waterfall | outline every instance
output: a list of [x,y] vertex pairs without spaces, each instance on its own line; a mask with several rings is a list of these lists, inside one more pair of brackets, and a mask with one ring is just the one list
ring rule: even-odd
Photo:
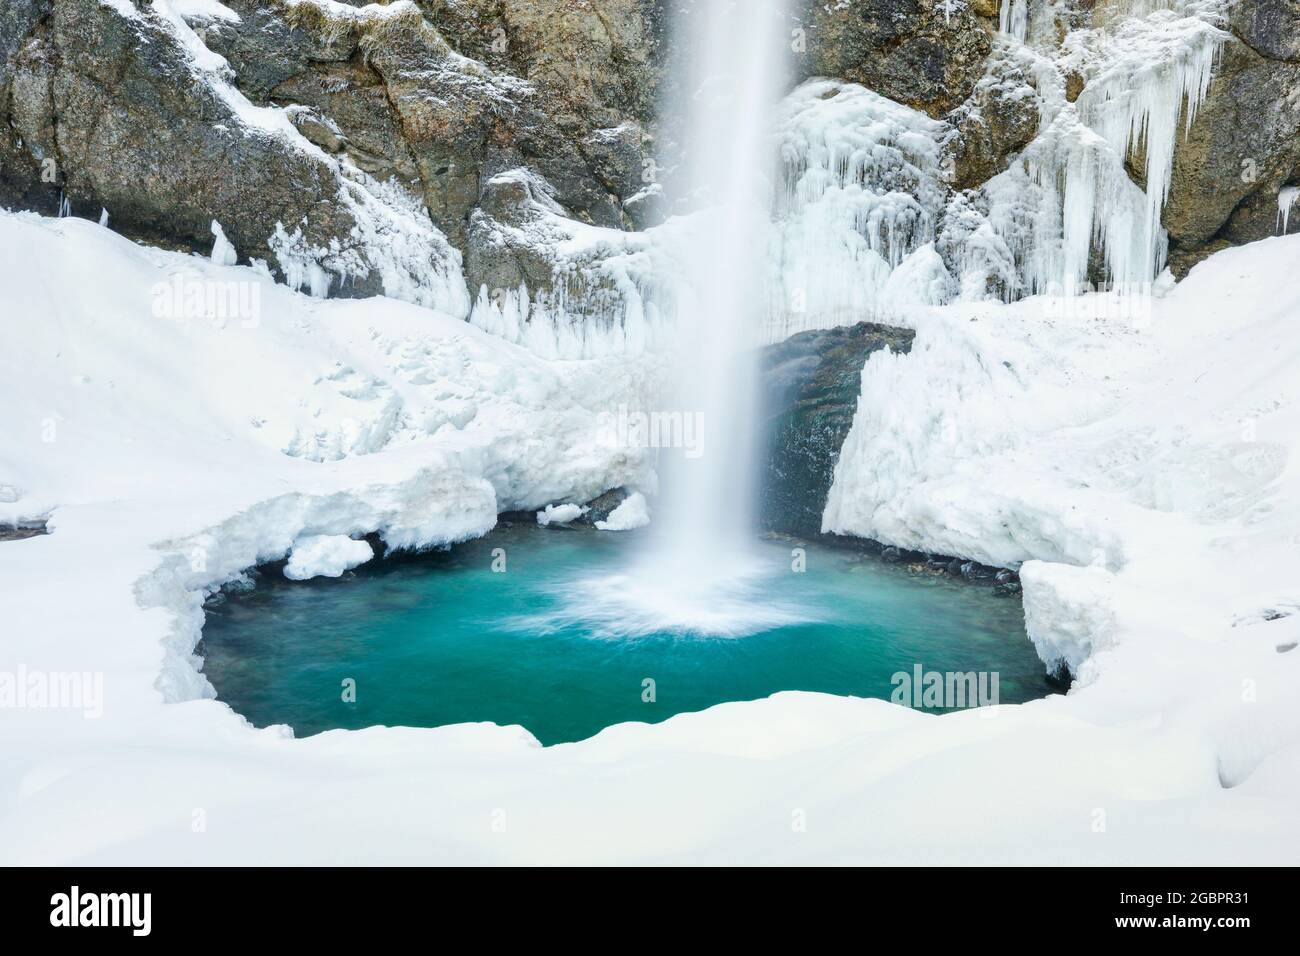
[[659,447],[659,491],[645,556],[628,572],[578,584],[570,610],[593,633],[623,636],[669,632],[694,635],[739,636],[804,618],[797,610],[776,606],[763,582],[789,568],[766,566],[758,557],[755,514],[758,439],[756,349],[768,310],[767,256],[772,236],[771,210],[776,159],[773,130],[776,107],[787,83],[786,66],[792,39],[785,0],[696,0],[678,5],[674,37],[680,65],[662,114],[668,135],[681,145],[682,166],[676,170],[676,183],[695,206],[676,311],[675,380],[649,427],[655,435],[685,438]]
[[771,175],[776,165],[771,130],[776,105],[783,91],[790,34],[782,3],[771,0],[699,0],[678,12],[677,36],[689,63],[686,81],[664,106],[665,115],[679,124],[685,164],[683,182],[702,207],[684,281],[691,294],[679,307],[678,375],[668,411],[694,423],[698,447],[661,455],[661,499],[658,536],[651,571],[662,574],[697,565],[705,555],[715,567],[737,559],[752,537],[756,384],[753,363],[759,327],[766,313],[764,267],[770,224]]

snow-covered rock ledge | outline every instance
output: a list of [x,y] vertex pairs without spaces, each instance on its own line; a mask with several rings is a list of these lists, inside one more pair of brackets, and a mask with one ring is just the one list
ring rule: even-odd
[[1211,741],[1224,783],[1240,783],[1269,755],[1294,769],[1300,714],[1289,700],[1300,687],[1300,661],[1285,655],[1295,623],[1281,615],[1300,606],[1296,562],[1300,548],[1300,486],[1296,473],[1300,352],[1293,331],[1300,298],[1286,277],[1300,245],[1280,238],[1220,253],[1174,289],[1163,280],[1152,295],[1029,299],[1011,306],[955,306],[918,316],[911,354],[874,353],[864,369],[857,416],[840,456],[822,530],[883,540],[900,547],[960,555],[1021,571],[1028,631],[1045,663],[1068,666],[1077,677],[1070,708],[1114,720],[1124,713],[1147,712],[1155,722],[1197,724]]
[[[49,514],[49,535],[0,544],[0,671],[102,674],[102,717],[75,708],[19,707],[0,712],[0,861],[5,863],[652,862],[1292,862],[1300,841],[1297,691],[1299,616],[1294,559],[1300,528],[1294,460],[1297,344],[1286,334],[1297,296],[1285,287],[1297,240],[1271,242],[1217,256],[1156,308],[1150,329],[1126,335],[1044,321],[1031,306],[939,313],[894,377],[879,441],[897,454],[896,484],[853,493],[838,479],[839,514],[904,547],[913,541],[984,559],[1098,566],[1113,593],[1114,639],[1088,645],[1075,691],[1024,705],[933,718],[879,701],[790,693],[645,725],[619,725],[585,742],[544,749],[521,727],[375,728],[295,740],[282,727],[257,731],[204,691],[191,661],[202,592],[260,562],[284,556],[302,535],[372,532],[415,547],[483,532],[498,511],[580,500],[646,480],[646,462],[605,448],[594,433],[599,410],[649,398],[659,381],[652,359],[550,364],[444,316],[387,300],[321,302],[296,295],[248,271],[138,248],[90,223],[0,215],[0,263],[8,320],[0,325],[1,392],[11,436],[0,449],[0,482],[20,492],[0,505],[2,522]],[[176,275],[203,288],[212,280],[259,283],[261,315],[161,320],[151,312],[152,289]],[[921,440],[955,387],[963,390],[949,478]],[[950,348],[970,352],[964,372],[917,386],[928,353]],[[1249,409],[1254,441],[1229,440]],[[1079,389],[1074,414],[1047,399]],[[980,396],[988,379],[1024,391]],[[1050,570],[1039,582],[1071,597]],[[864,402],[855,431],[875,414]]]

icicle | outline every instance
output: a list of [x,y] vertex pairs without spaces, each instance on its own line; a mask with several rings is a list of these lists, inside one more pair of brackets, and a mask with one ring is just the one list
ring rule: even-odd
[[[1131,271],[1149,281],[1164,268],[1161,215],[1168,198],[1181,116],[1184,135],[1189,130],[1208,91],[1218,51],[1227,36],[1203,19],[1176,19],[1173,13],[1161,13],[1137,24],[1124,24],[1115,36],[1115,45],[1124,44],[1125,56],[1112,68],[1086,86],[1078,104],[1081,118],[1110,144],[1121,159],[1130,155],[1140,143],[1145,146],[1146,166],[1145,214],[1137,226],[1146,260]],[[1158,44],[1150,50],[1144,48],[1139,38]],[[1169,26],[1164,35],[1155,32]]]
[[1289,220],[1292,209],[1300,199],[1300,186],[1286,186],[1279,192],[1278,201],[1278,224],[1281,235],[1286,235],[1289,228]]
[[1028,8],[1028,0],[1002,0],[999,21],[999,27],[1000,31],[1013,37],[1023,43],[1027,42],[1029,13]]
[[[1037,71],[1042,107],[1040,133],[1022,155],[1022,165],[1005,172],[982,187],[989,225],[1013,257],[1021,277],[1020,292],[1070,294],[1085,286],[1096,252],[1113,284],[1148,284],[1164,269],[1168,242],[1161,219],[1169,194],[1175,152],[1180,134],[1189,130],[1208,92],[1217,55],[1228,34],[1219,28],[1223,12],[1220,0],[1129,0],[1112,11],[1104,27],[1069,32],[1063,44],[1043,32],[1051,24],[1050,5],[1040,0],[1003,0],[1001,19],[1003,32],[1032,41],[1021,54],[1048,65],[1049,71]],[[1146,190],[1139,188],[1128,174],[1125,161],[1140,147],[1144,149]],[[1075,104],[1065,100],[1064,74],[1084,75],[1087,83]],[[977,276],[961,276],[964,293],[976,287],[985,261],[998,262],[995,246],[993,259],[972,259]]]

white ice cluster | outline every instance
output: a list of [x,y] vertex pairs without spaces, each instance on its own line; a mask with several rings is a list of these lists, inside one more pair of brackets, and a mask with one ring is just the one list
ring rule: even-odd
[[804,83],[784,100],[779,119],[780,174],[774,199],[775,227],[770,253],[773,288],[766,340],[779,340],[800,330],[845,324],[889,309],[892,304],[938,304],[953,295],[953,284],[932,246],[947,193],[941,156],[944,124],[857,85],[825,80]]
[[371,560],[375,553],[367,541],[354,539],[347,535],[308,535],[299,538],[294,543],[284,570],[285,577],[294,580],[307,580],[317,577],[338,578],[347,571]]
[[381,183],[350,165],[338,164],[340,179],[337,201],[352,214],[354,225],[346,242],[334,237],[326,246],[308,242],[299,223],[290,233],[281,223],[268,243],[290,287],[323,297],[333,291],[378,275],[384,295],[461,317],[469,312],[469,295],[461,272],[462,256],[432,223],[417,202],[395,183]]
[[[1039,131],[1009,167],[975,190],[952,190],[954,127],[854,85],[817,79],[798,87],[782,104],[778,133],[783,171],[776,184],[770,272],[773,287],[764,338],[772,342],[799,331],[871,319],[894,321],[920,307],[1053,292],[1072,296],[1098,279],[1126,289],[1152,283],[1166,266],[1167,242],[1160,218],[1168,196],[1177,140],[1191,124],[1207,94],[1218,50],[1224,41],[1221,0],[1174,0],[1169,4],[1130,0],[1096,15],[1093,27],[1058,33],[1058,9],[1046,0],[1005,0],[1001,28],[982,87],[999,86],[1000,100],[1033,103]],[[1077,99],[1066,96],[1069,76],[1084,84]],[[1129,165],[1140,162],[1142,187],[1134,181]],[[1280,200],[1280,224],[1287,219],[1291,203]]]

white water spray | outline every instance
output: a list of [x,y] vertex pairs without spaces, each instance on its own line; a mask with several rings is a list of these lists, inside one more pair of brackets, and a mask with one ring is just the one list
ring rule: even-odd
[[661,451],[659,496],[648,555],[633,574],[604,579],[583,601],[583,617],[600,619],[601,631],[632,635],[668,632],[737,636],[788,622],[799,615],[766,604],[757,589],[764,572],[789,570],[756,567],[754,514],[757,438],[756,347],[767,312],[765,266],[771,234],[772,175],[777,165],[771,124],[786,81],[791,35],[785,0],[697,0],[679,5],[676,35],[683,75],[678,93],[665,107],[665,120],[678,123],[684,162],[683,183],[698,204],[681,286],[689,291],[678,307],[678,378],[661,414],[688,423],[682,431],[698,437],[692,448]]
[[679,13],[678,32],[690,57],[690,74],[668,114],[684,119],[685,182],[703,205],[687,261],[693,266],[685,281],[692,294],[679,313],[679,374],[671,403],[696,424],[701,440],[696,456],[673,454],[661,462],[663,481],[657,574],[713,556],[713,564],[728,562],[747,551],[752,532],[756,384],[753,351],[766,310],[765,256],[770,234],[771,181],[775,160],[771,130],[775,106],[782,91],[788,47],[783,4],[769,0],[699,0]]

